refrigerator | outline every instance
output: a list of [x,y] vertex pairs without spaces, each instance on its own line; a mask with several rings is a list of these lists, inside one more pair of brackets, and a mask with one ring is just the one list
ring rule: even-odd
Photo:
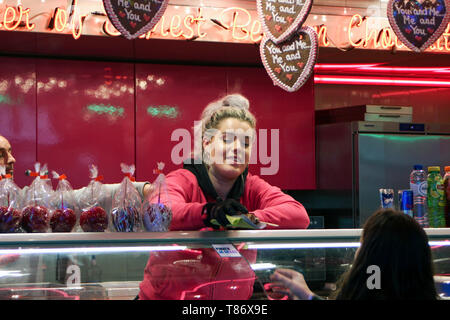
[[450,123],[446,124],[405,123],[373,121],[354,121],[341,123],[321,124],[316,126],[316,156],[317,168],[316,177],[318,190],[325,190],[339,192],[347,191],[351,196],[352,223],[354,228],[360,228],[371,214],[380,208],[379,188],[385,188],[394,189],[394,206],[398,203],[398,190],[409,189],[409,177],[414,165],[419,164],[423,165],[426,172],[428,166],[441,166],[441,175],[444,175],[444,167],[450,165]]

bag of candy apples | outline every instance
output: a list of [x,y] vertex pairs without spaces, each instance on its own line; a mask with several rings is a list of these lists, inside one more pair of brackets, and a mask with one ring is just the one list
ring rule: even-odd
[[52,232],[72,232],[77,224],[79,213],[75,200],[72,187],[65,174],[60,175],[56,172],[52,171],[53,178],[57,179],[58,183],[55,191],[54,191],[51,203],[52,207],[50,221],[50,227]]
[[119,232],[137,232],[142,231],[142,225],[140,212],[142,208],[142,203],[140,195],[131,182],[136,180],[133,176],[135,171],[135,165],[127,165],[121,162],[121,170],[124,175],[125,176],[120,184],[118,191],[116,192],[112,201],[111,212],[110,216],[111,220],[110,226],[112,231]]
[[103,178],[98,173],[98,169],[94,164],[89,167],[91,181],[86,188],[85,188],[80,196],[79,204],[81,211],[79,222],[82,231],[87,232],[105,232],[108,228],[108,215],[104,208],[100,205],[106,196],[106,191],[101,181]]
[[51,199],[53,195],[53,188],[50,180],[48,177],[47,165],[41,166],[39,162],[35,164],[35,171],[31,171],[30,176],[35,177],[33,181],[26,192],[24,203],[24,207],[22,210],[21,226],[23,230],[30,233],[34,232],[39,233],[44,233],[48,231],[50,218]]
[[21,192],[18,186],[14,182],[11,175],[6,173],[6,168],[4,165],[0,165],[0,233],[9,233],[18,232],[20,225],[22,214],[20,209],[21,201],[20,196]]
[[153,185],[153,190],[144,202],[142,210],[143,224],[146,231],[157,232],[166,232],[169,230],[172,219],[172,213],[170,201],[167,190],[167,186],[165,180],[165,175],[163,174],[164,164],[163,162],[157,163],[158,169],[154,170],[154,173],[158,174],[158,175]]

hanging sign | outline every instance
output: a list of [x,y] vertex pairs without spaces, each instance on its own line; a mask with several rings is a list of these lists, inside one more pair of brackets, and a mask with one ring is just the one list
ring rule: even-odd
[[421,52],[425,50],[435,42],[444,32],[450,19],[450,0],[389,0],[387,7],[387,15],[391,26],[398,38],[410,49],[417,52]]
[[300,28],[306,19],[311,9],[313,0],[257,0],[257,12],[265,33],[273,42],[278,43],[284,41],[292,35],[296,30]]
[[260,53],[263,64],[274,84],[289,92],[293,92],[299,89],[308,79],[312,73],[317,59],[318,51],[318,43],[316,31],[311,27],[305,26],[298,30],[287,40],[278,44],[266,36],[262,40],[260,47]]
[[149,31],[157,24],[167,8],[168,0],[103,0],[103,4],[106,12],[111,22],[118,31],[127,39],[134,39]]

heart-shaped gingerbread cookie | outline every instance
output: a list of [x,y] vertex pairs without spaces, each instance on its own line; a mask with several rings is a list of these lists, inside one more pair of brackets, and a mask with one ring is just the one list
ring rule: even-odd
[[263,64],[267,72],[271,78],[274,84],[289,92],[293,92],[299,89],[308,79],[312,73],[317,59],[318,51],[318,43],[316,31],[311,27],[305,26],[296,31],[290,38],[283,42],[276,44],[273,40],[266,36],[262,39],[260,46],[260,53]]
[[265,35],[270,38],[273,42],[278,43],[283,42],[293,34],[296,30],[300,28],[306,19],[312,7],[313,0],[257,0],[257,10]]
[[435,42],[444,32],[450,19],[450,0],[389,0],[387,7],[387,15],[391,26],[398,38],[410,49],[417,52],[422,52]]
[[103,4],[106,12],[111,22],[114,26],[125,38],[130,39],[136,38],[152,29],[158,22],[166,10],[168,4],[168,0],[103,0]]

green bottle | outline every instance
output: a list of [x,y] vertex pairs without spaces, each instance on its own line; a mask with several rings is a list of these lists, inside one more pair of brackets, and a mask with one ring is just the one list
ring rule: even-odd
[[445,202],[443,183],[442,175],[441,177],[440,173],[440,166],[429,166],[428,169],[427,184],[428,182],[427,193],[427,201],[428,209],[429,227],[436,228],[445,227],[445,216],[444,212]]

